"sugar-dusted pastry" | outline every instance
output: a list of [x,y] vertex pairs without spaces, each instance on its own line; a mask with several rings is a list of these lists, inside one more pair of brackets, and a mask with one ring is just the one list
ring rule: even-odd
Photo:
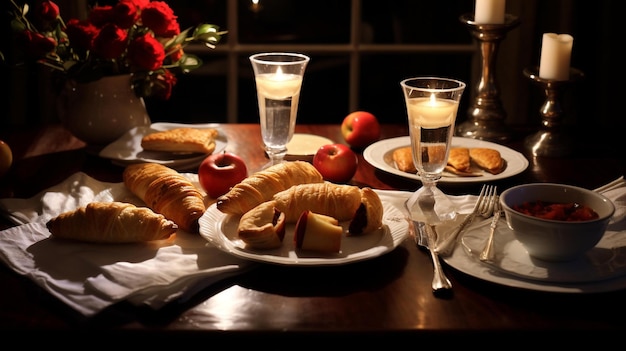
[[126,166],[123,175],[123,182],[129,190],[145,202],[147,206],[156,212],[163,214],[167,218],[174,221],[181,229],[191,233],[199,233],[198,219],[203,215],[206,209],[203,195],[190,181],[175,170],[160,164],[152,163],[140,163]]
[[417,171],[414,164],[412,156],[412,150],[410,146],[405,147],[401,147],[394,150],[392,154],[392,158],[397,168],[401,171],[412,173],[416,173]]
[[65,212],[49,220],[46,225],[53,237],[58,238],[97,243],[130,243],[166,239],[176,232],[177,226],[174,222],[167,219],[162,215],[154,212],[150,209],[145,207],[137,207],[133,204],[120,202],[93,202],[72,211]]
[[236,215],[241,215],[260,204],[271,199],[277,193],[287,189],[294,185],[298,184],[319,183],[323,182],[323,177],[312,164],[304,161],[294,161],[292,162],[285,162],[269,167],[265,170],[259,171],[249,176],[239,183],[234,186],[225,194],[217,198],[216,203],[217,209],[224,213]]
[[144,150],[172,152],[197,153],[211,154],[215,150],[216,144],[215,140],[218,135],[218,131],[212,128],[202,129],[187,127],[182,127],[164,131],[154,132],[144,136],[141,141],[141,145]]
[[238,237],[245,243],[247,247],[255,249],[271,249],[280,247],[284,238],[285,232],[285,216],[275,208],[275,203],[272,201],[268,201],[259,205],[242,215],[237,229]]
[[505,167],[505,161],[501,156],[500,152],[494,149],[488,148],[470,148],[470,155],[471,161],[483,169],[490,173],[495,174],[502,172]]

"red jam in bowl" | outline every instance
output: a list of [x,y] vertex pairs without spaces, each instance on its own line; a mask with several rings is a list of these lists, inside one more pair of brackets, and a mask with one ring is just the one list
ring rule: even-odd
[[561,203],[547,202],[538,200],[533,202],[525,202],[520,205],[516,205],[511,208],[526,215],[544,219],[566,221],[585,221],[595,219],[599,217],[597,213],[594,210],[587,206],[576,203]]

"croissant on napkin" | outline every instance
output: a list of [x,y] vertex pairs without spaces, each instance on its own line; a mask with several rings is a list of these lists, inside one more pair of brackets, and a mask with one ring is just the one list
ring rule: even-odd
[[253,174],[231,188],[230,191],[218,198],[216,204],[217,209],[226,214],[241,215],[247,212],[258,205],[271,199],[277,193],[287,189],[294,185],[310,183],[323,183],[323,177],[312,164],[304,161],[294,161],[277,164]]
[[147,206],[156,212],[175,222],[181,229],[191,233],[199,233],[198,219],[203,215],[206,210],[203,194],[187,179],[175,170],[160,164],[152,163],[140,163],[127,166],[123,173],[123,182],[129,190],[145,202]]
[[85,206],[72,211],[65,212],[49,220],[46,225],[53,237],[97,243],[130,243],[166,239],[176,232],[178,226],[172,221],[168,220],[162,215],[154,212],[150,209],[145,207],[137,207],[133,204],[120,202],[92,202]]

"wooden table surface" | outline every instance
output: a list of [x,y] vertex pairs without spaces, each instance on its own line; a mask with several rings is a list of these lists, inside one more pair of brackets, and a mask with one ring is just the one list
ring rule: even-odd
[[[202,291],[189,302],[171,305],[157,312],[135,308],[122,303],[91,318],[84,318],[26,278],[17,274],[5,265],[0,265],[0,331],[28,331],[30,336],[42,332],[61,341],[77,332],[132,336],[153,341],[217,340],[221,338],[232,343],[259,341],[280,341],[279,345],[324,345],[332,339],[345,339],[355,345],[384,340],[450,340],[457,335],[473,342],[499,334],[515,337],[509,341],[513,344],[530,342],[540,335],[570,340],[588,336],[617,337],[626,329],[626,290],[589,294],[545,292],[514,288],[481,280],[444,264],[444,269],[454,287],[451,296],[437,297],[431,292],[432,266],[429,254],[417,248],[412,240],[406,240],[395,250],[380,257],[356,263],[330,267],[290,267],[262,264],[250,272],[235,277]],[[75,172],[82,171],[101,181],[120,182],[123,168],[101,158],[58,125],[37,128],[13,128],[0,131],[0,138],[11,144],[15,160],[10,172],[0,179],[0,198],[11,197],[26,198],[62,181]],[[521,174],[496,182],[500,191],[517,184],[532,182],[560,182],[591,188],[607,183],[626,172],[623,156],[610,146],[595,143],[568,157],[550,158],[532,157],[522,149],[522,138],[514,138],[508,146],[524,153],[531,165]],[[262,150],[259,127],[255,124],[225,124],[220,127],[228,139],[227,150],[242,156],[250,169],[259,169],[267,160]],[[376,169],[362,158],[362,150],[358,150],[360,167],[351,184],[381,189],[416,190],[421,184]],[[343,143],[339,125],[297,125],[296,132],[316,134]],[[440,185],[450,195],[477,194],[481,184]],[[383,125],[382,139],[408,134],[405,125]],[[0,220],[0,230],[13,225],[4,218]]]

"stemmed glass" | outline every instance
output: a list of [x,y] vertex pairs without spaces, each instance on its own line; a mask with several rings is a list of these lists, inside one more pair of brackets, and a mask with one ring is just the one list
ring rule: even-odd
[[437,184],[447,163],[450,146],[454,131],[459,102],[467,84],[457,80],[433,77],[418,77],[404,80],[400,83],[404,93],[407,111],[413,160],[423,185],[408,199],[406,204],[412,220],[419,221],[433,225],[455,219],[457,213],[453,204],[450,200],[441,190],[437,188]]
[[307,55],[293,53],[259,53],[249,57],[254,71],[258,101],[262,138],[270,161],[264,168],[283,162],[285,156],[287,152],[287,145],[293,136],[295,127],[300,93],[304,71],[310,59]]

